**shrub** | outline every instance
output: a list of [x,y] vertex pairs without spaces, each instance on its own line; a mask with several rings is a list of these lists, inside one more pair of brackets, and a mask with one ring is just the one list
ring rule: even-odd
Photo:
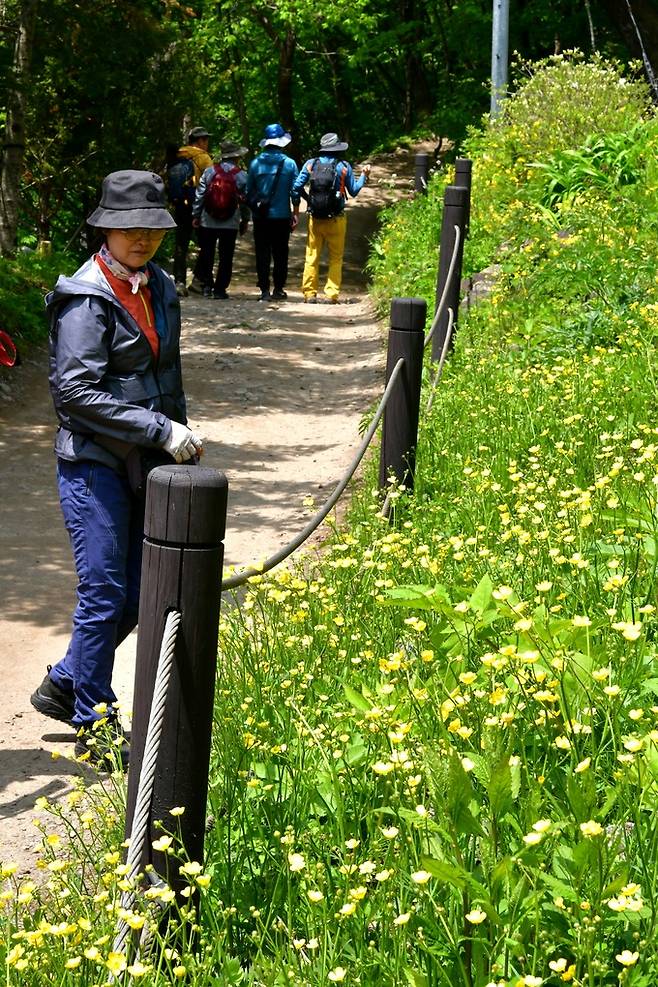
[[19,342],[35,343],[44,339],[47,334],[47,326],[44,309],[44,295],[53,287],[59,273],[72,273],[77,265],[75,259],[66,254],[56,254],[44,256],[31,252],[21,253],[12,258],[6,257],[0,258],[0,328],[10,333]]

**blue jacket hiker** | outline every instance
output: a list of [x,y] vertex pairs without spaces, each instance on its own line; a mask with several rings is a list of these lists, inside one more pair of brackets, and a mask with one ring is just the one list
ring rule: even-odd
[[[65,656],[51,667],[30,701],[40,713],[73,726],[77,733],[75,754],[99,765],[118,760],[125,768],[130,752],[119,723],[112,681],[115,649],[137,623],[144,518],[143,481],[150,465],[191,460],[202,450],[201,440],[187,425],[179,352],[180,306],[173,281],[150,260],[174,221],[167,209],[162,178],[150,172],[127,170],[112,173],[104,179],[101,203],[87,221],[105,233],[102,248],[72,278],[61,277],[46,301],[50,324],[50,387],[58,421],[55,447],[60,504],[72,547],[78,579],[77,597],[71,640]],[[106,722],[105,734],[96,728]]]
[[[297,164],[281,151],[292,139],[279,123],[266,126],[260,145],[264,149],[250,164],[247,182],[247,200],[252,212],[258,286],[260,290],[260,301],[283,300],[287,297],[285,290],[288,272],[289,237],[297,222],[297,213],[291,210],[292,188],[298,176]],[[272,270],[273,291],[270,295],[270,266]]]
[[[328,271],[324,294],[328,302],[338,303],[342,279],[342,271],[346,231],[345,207],[348,195],[355,198],[366,183],[370,170],[368,165],[364,166],[359,178],[355,180],[352,166],[339,156],[348,148],[348,144],[340,141],[336,133],[327,133],[321,138],[318,156],[305,162],[293,186],[292,195],[293,204],[297,210],[302,196],[306,199],[309,218],[302,288],[305,302],[315,302],[317,298],[320,261],[323,249],[326,243],[329,257]],[[305,187],[310,184],[310,193],[305,193]]]
[[[232,276],[234,255],[238,233],[245,235],[251,213],[246,203],[247,174],[236,162],[247,153],[247,149],[231,141],[221,143],[221,162],[206,169],[200,178],[193,207],[193,224],[198,233],[200,251],[195,273],[202,285],[204,296],[227,301],[229,296],[227,292]],[[217,271],[213,280],[213,271],[216,247],[218,255]]]

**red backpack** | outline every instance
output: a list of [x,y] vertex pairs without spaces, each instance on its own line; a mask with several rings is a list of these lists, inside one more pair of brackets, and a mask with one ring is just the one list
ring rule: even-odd
[[216,164],[214,168],[215,172],[206,191],[203,202],[203,207],[211,217],[219,221],[226,221],[232,217],[241,200],[237,187],[236,178],[240,171],[238,167],[234,166],[229,170],[225,170],[221,164]]

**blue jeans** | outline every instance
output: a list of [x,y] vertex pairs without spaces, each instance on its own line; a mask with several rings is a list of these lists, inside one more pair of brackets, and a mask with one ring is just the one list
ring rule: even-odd
[[143,537],[144,505],[133,496],[126,479],[107,466],[90,462],[72,463],[58,458],[57,471],[60,499],[65,525],[71,541],[78,580],[78,603],[73,616],[73,632],[66,656],[49,672],[53,682],[65,691],[74,693],[75,701],[74,726],[88,725],[101,716],[93,707],[100,703],[113,704],[116,700],[111,683],[116,648],[137,624]]

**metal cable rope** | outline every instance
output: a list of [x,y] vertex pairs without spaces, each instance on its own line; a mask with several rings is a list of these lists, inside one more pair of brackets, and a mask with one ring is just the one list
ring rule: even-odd
[[458,252],[461,239],[461,231],[459,226],[455,224],[454,228],[455,234],[455,241],[452,254],[442,294],[437,306],[430,329],[425,337],[424,344],[424,348],[428,345],[432,339],[442,313],[447,297],[457,259]]
[[454,314],[452,308],[448,308],[448,323],[446,329],[446,334],[440,358],[430,392],[425,412],[429,412],[432,406],[436,388],[441,377],[444,365],[451,339],[454,321]]
[[[162,731],[167,694],[172,668],[177,634],[181,620],[181,612],[173,610],[167,614],[158,663],[139,781],[127,859],[127,880],[132,884],[138,872],[149,831],[149,818],[155,778],[155,770]],[[122,952],[131,931],[125,919],[119,919],[113,947],[113,952]],[[131,889],[122,893],[121,908],[129,911],[135,898],[135,891]]]
[[[269,571],[289,556],[308,538],[324,519],[341,495],[359,464],[372,438],[387,403],[390,391],[404,361],[400,359],[394,368],[374,418],[355,457],[347,471],[324,506],[317,512],[302,531],[278,552],[271,556],[259,567],[250,567],[223,580],[222,591],[239,587],[252,577]],[[461,231],[459,225],[454,225],[455,241],[444,287],[429,331],[424,339],[424,349],[430,343],[437,326],[447,299],[448,290],[456,263],[461,239]],[[440,376],[450,340],[453,320],[452,310],[449,308],[449,322],[434,387]],[[381,512],[385,517],[390,507],[390,499],[387,495]]]
[[398,376],[405,361],[401,357],[394,366],[387,385],[372,421],[349,467],[322,508],[314,515],[302,531],[286,545],[271,556],[259,567],[250,567],[223,580],[222,591],[240,586],[253,576],[260,575],[270,570],[289,556],[307,539],[326,517],[341,495],[354,474],[374,435]]

